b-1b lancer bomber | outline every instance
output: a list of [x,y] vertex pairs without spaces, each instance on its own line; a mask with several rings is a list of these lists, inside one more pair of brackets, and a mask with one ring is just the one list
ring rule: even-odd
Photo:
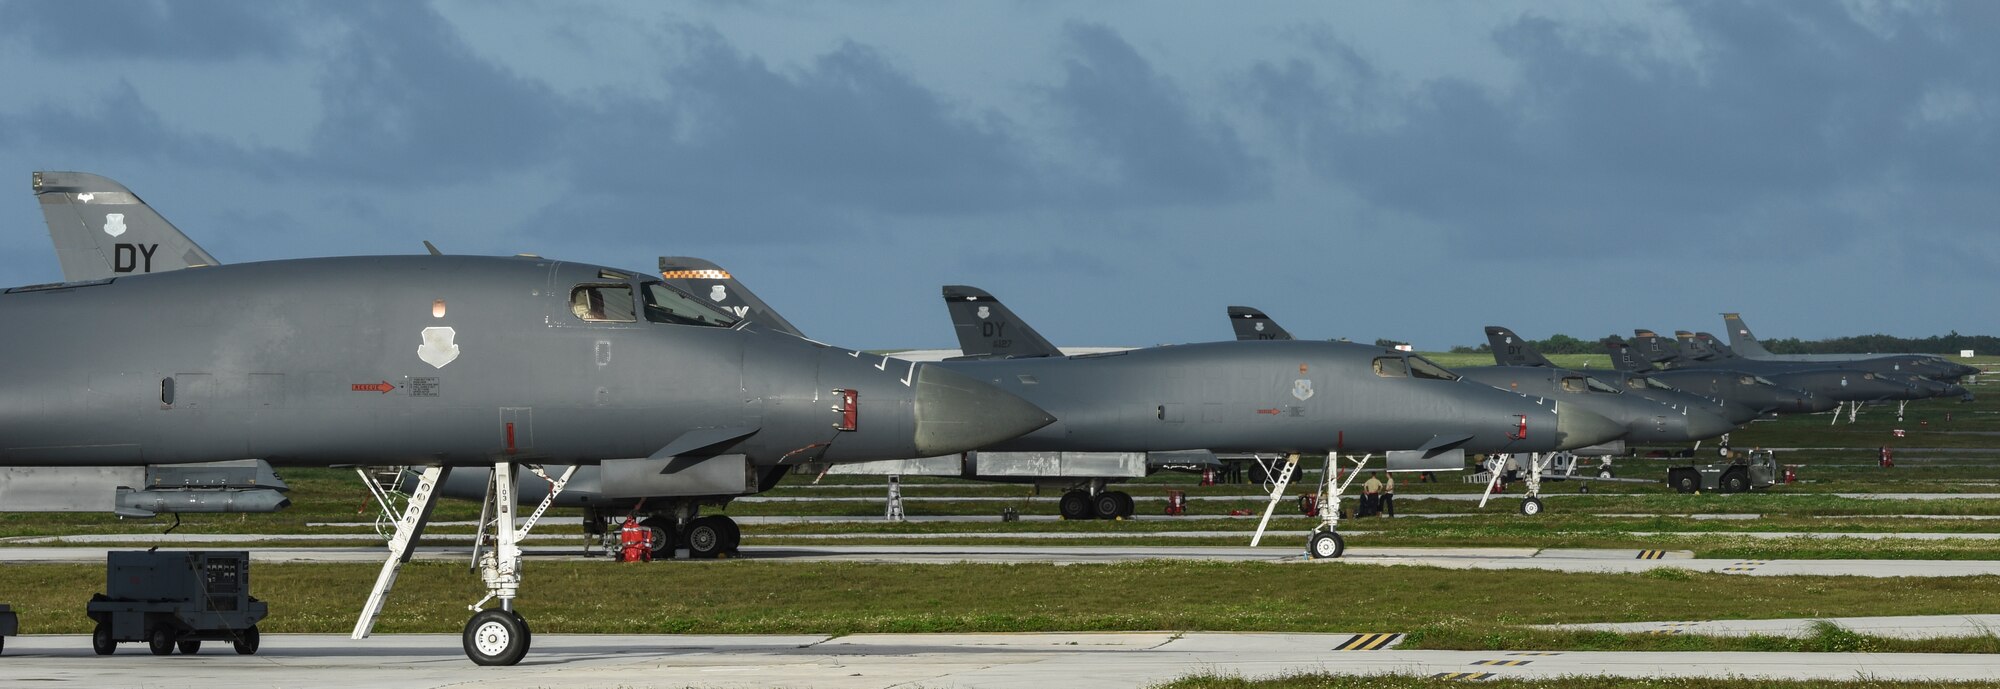
[[[521,542],[552,502],[545,499],[517,526],[516,471],[568,465],[552,482],[551,496],[560,494],[580,464],[600,465],[604,474],[642,483],[692,465],[721,462],[743,467],[871,460],[956,453],[1000,442],[1052,423],[1050,415],[1021,398],[943,367],[869,357],[748,324],[645,274],[534,257],[376,256],[258,262],[13,288],[0,293],[0,357],[8,362],[0,392],[0,466],[140,466],[254,458],[282,466],[405,464],[424,468],[353,634],[366,637],[429,517],[438,484],[459,466],[491,469],[484,531],[493,543],[476,557],[488,595],[464,627],[464,651],[478,664],[508,665],[520,661],[531,641],[526,619],[513,607],[522,585]],[[115,237],[127,228],[100,225],[96,230]]]

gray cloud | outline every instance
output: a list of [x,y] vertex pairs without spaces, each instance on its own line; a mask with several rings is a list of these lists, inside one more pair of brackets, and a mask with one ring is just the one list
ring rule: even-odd
[[1270,182],[1266,163],[1249,152],[1233,128],[1215,116],[1198,114],[1170,78],[1160,74],[1116,32],[1097,24],[1070,24],[1064,31],[1073,56],[1064,61],[1064,81],[1049,91],[1048,98],[1093,155],[1110,163],[1116,175],[1093,190],[1093,196],[1145,203],[1202,204],[1238,200],[1265,192]]
[[299,47],[300,3],[284,0],[237,2],[222,0],[147,0],[107,3],[49,2],[34,0],[0,1],[0,36],[17,37],[39,54],[88,61],[123,58],[206,60],[220,60],[247,57],[269,58],[290,54]]
[[[1594,30],[1529,15],[1496,31],[1493,38],[1520,69],[1518,84],[1506,89],[1459,79],[1440,79],[1398,90],[1379,84],[1371,72],[1318,59],[1261,65],[1248,73],[1267,116],[1296,135],[1313,169],[1384,207],[1425,218],[1465,238],[1469,251],[1520,254],[1620,255],[1654,251],[1662,245],[1770,251],[1839,246],[1893,218],[1918,219],[1955,232],[1984,227],[2000,205],[1992,195],[1964,196],[1946,208],[1936,206],[1938,187],[1994,186],[2000,167],[1976,145],[1994,139],[1994,44],[1972,38],[1992,33],[1991,14],[1942,33],[1934,19],[1891,12],[1860,18],[1836,3],[1776,4],[1699,3],[1682,6],[1699,46],[1693,64],[1668,56],[1654,35],[1628,26]],[[1921,114],[1926,97],[1959,106],[1952,121],[1925,120]],[[1968,106],[1948,94],[1974,94],[1985,103]]]

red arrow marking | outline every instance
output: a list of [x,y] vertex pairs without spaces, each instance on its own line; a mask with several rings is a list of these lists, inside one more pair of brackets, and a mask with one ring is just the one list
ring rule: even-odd
[[395,390],[396,386],[386,381],[379,382],[381,383],[351,384],[351,390],[361,392],[378,392],[382,394],[386,394]]

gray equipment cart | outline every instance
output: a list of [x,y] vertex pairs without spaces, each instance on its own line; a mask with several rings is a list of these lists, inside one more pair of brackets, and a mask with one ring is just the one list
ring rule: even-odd
[[1770,450],[1758,450],[1747,454],[1735,456],[1724,462],[1671,468],[1667,475],[1667,484],[1680,493],[1711,492],[1736,493],[1765,489],[1774,485],[1783,472]]
[[184,655],[197,653],[203,640],[230,641],[237,654],[255,654],[260,641],[256,624],[268,615],[267,604],[249,595],[249,557],[246,551],[118,551],[107,553],[107,593],[94,595],[86,611],[96,623],[92,638],[93,649],[100,655],[112,654],[119,642],[146,641],[153,655],[168,655],[178,648]]
[[7,604],[0,604],[0,644],[4,644],[4,637],[18,635],[18,617]]

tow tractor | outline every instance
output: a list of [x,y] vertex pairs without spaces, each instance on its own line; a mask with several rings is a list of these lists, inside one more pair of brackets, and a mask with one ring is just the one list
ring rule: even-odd
[[1783,476],[1784,468],[1779,466],[1771,450],[1755,450],[1745,454],[1731,453],[1724,462],[1677,467],[1668,470],[1666,483],[1680,493],[1710,492],[1739,493],[1769,488]]

